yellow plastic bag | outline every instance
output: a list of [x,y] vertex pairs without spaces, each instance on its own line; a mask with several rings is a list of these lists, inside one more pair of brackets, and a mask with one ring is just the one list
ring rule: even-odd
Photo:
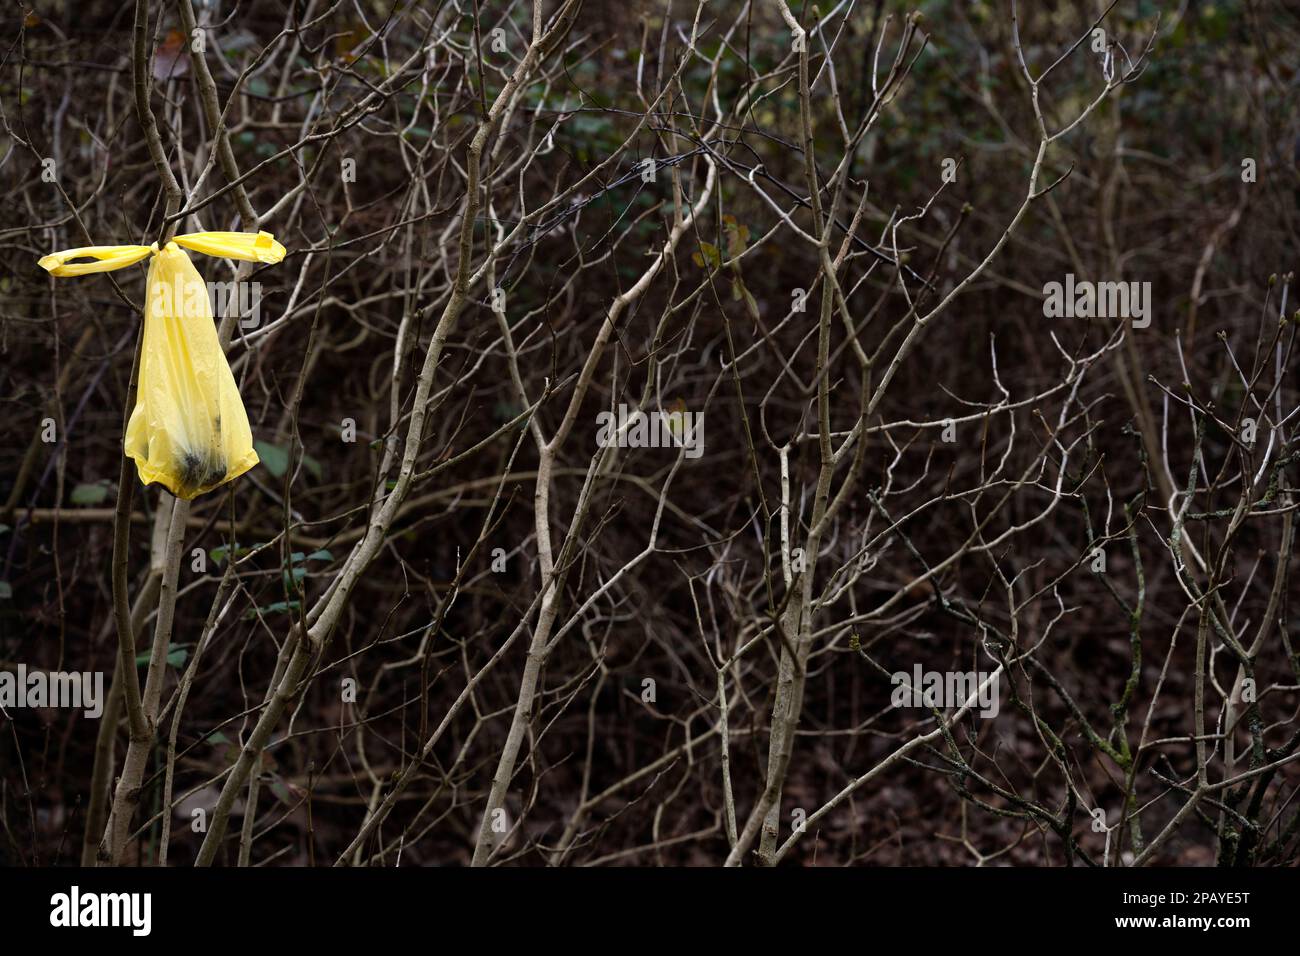
[[[124,453],[135,461],[143,484],[159,482],[179,498],[191,499],[239,476],[258,463],[247,416],[232,373],[219,342],[205,283],[182,248],[214,256],[274,264],[285,256],[285,249],[268,233],[204,232],[176,237],[160,251],[156,246],[101,246],[72,249],[43,257],[38,264],[55,276],[74,276],[120,269],[152,256],[148,272],[141,361],[137,398],[124,438]],[[70,262],[79,258],[91,258],[92,262]]]

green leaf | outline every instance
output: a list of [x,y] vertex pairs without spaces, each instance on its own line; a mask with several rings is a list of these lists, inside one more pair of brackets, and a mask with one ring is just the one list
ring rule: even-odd
[[296,600],[291,601],[283,601],[275,602],[259,609],[250,609],[243,614],[245,620],[255,619],[258,615],[258,610],[263,614],[270,614],[285,613],[292,610],[295,611],[300,608],[300,602]]
[[[230,555],[230,549],[228,545],[220,545],[210,550],[209,554],[213,561],[219,565],[229,559]],[[236,546],[234,552],[236,557],[241,557],[250,553],[261,544],[252,546]]]
[[262,463],[275,478],[283,477],[288,468],[289,455],[286,447],[260,441],[254,441],[254,447]]
[[207,743],[215,745],[232,743],[221,731],[217,731],[206,738]]
[[108,497],[108,488],[103,482],[78,484],[71,493],[71,503],[78,505],[95,505],[103,502]]
[[[188,645],[169,644],[166,659],[167,665],[178,669],[183,667],[188,657]],[[136,666],[143,666],[149,663],[151,652],[147,651],[136,656]]]
[[[254,446],[262,463],[275,478],[283,477],[288,469],[290,458],[288,446],[259,441],[255,441]],[[323,467],[320,461],[308,455],[304,454],[301,461],[304,469],[318,481],[323,478]]]
[[6,581],[0,580],[0,600],[11,600],[13,595],[11,583]]
[[320,549],[306,556],[307,561],[318,560],[332,561],[333,557],[332,553],[326,549]]

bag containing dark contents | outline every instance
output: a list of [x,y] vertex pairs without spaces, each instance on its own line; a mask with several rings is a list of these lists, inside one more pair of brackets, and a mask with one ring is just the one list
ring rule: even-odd
[[258,463],[247,415],[217,334],[206,285],[183,249],[187,248],[210,255],[271,264],[281,261],[286,251],[269,233],[206,232],[176,237],[160,250],[155,246],[96,246],[69,250],[43,257],[39,264],[54,276],[72,276],[116,270],[149,258],[142,348],[137,397],[124,440],[124,453],[135,461],[143,484],[160,483],[179,498],[191,499],[245,473]]

